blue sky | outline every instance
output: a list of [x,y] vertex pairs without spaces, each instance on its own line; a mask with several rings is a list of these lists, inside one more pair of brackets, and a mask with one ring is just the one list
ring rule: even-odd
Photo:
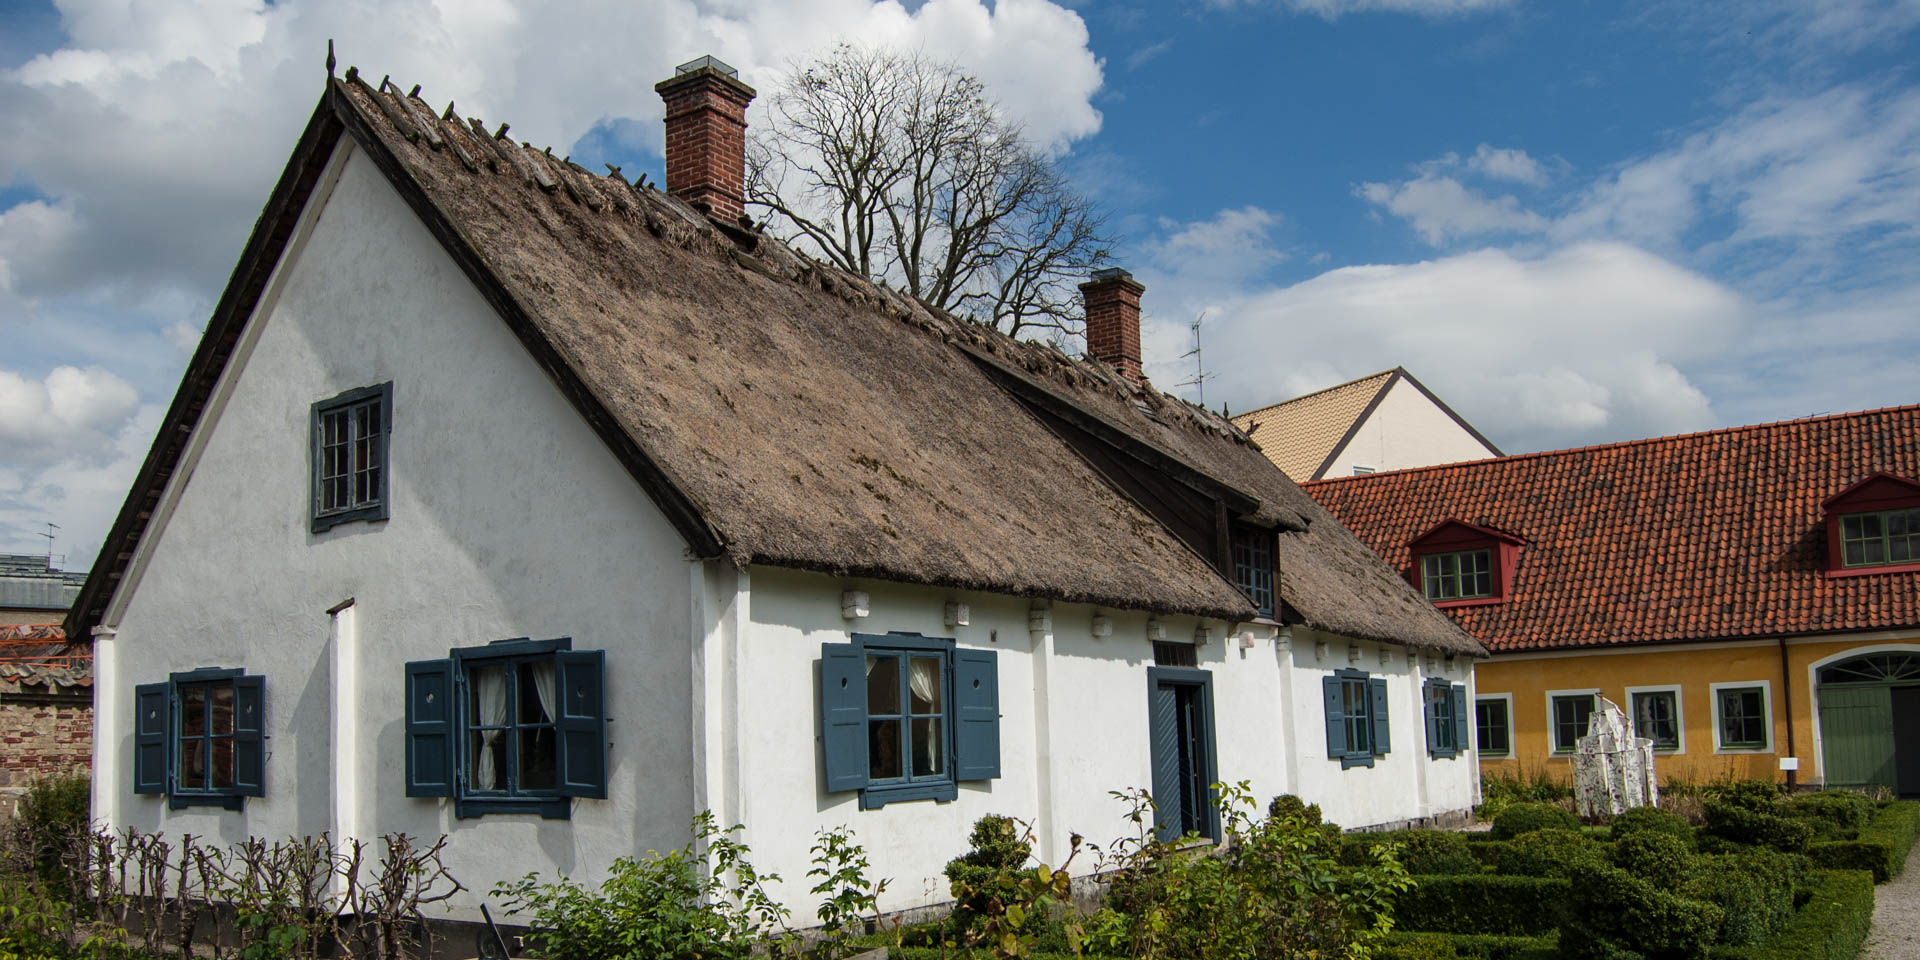
[[147,0],[14,1],[0,16],[0,550],[39,550],[44,522],[58,522],[72,565],[90,563],[249,228],[319,92],[326,38],[366,72],[424,84],[427,94],[593,165],[604,159],[659,179],[660,106],[650,87],[684,59],[715,52],[767,91],[790,63],[840,40],[914,48],[961,63],[1112,213],[1122,262],[1148,284],[1147,368],[1158,384],[1192,397],[1188,320],[1205,314],[1206,402],[1243,409],[1403,364],[1509,452],[1550,448],[1920,401],[1914,373],[1920,352],[1920,2],[1840,0],[1645,3],[1549,0],[1220,0],[1154,4],[1033,0],[742,2],[738,0],[583,0],[555,10],[524,0],[438,5],[428,0]]

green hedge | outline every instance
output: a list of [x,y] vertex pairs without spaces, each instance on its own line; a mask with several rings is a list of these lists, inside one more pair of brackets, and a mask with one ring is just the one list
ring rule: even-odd
[[1341,862],[1349,866],[1364,866],[1373,862],[1372,848],[1384,844],[1395,844],[1399,849],[1399,861],[1408,873],[1419,875],[1475,874],[1481,872],[1481,863],[1471,851],[1463,833],[1423,829],[1397,831],[1347,834],[1342,837]]
[[1764,946],[1714,948],[1710,953],[1711,960],[1854,960],[1865,941],[1871,926],[1874,903],[1873,881],[1865,871],[1818,871],[1812,896],[1778,935]]
[[1557,940],[1553,937],[1525,937],[1395,931],[1383,943],[1374,949],[1372,956],[1378,960],[1558,960]]
[[1876,883],[1883,883],[1899,874],[1920,830],[1920,801],[1897,801],[1880,810],[1869,825],[1861,829],[1857,839],[1813,842],[1806,851],[1816,866],[1829,869],[1871,871]]
[[1414,876],[1412,888],[1402,892],[1395,900],[1395,924],[1398,929],[1422,932],[1516,936],[1538,936],[1552,933],[1559,924],[1562,905],[1572,896],[1572,885],[1564,879],[1483,875],[1475,876]]

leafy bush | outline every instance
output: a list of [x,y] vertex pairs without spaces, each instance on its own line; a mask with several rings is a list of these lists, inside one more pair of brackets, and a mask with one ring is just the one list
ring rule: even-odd
[[1695,857],[1678,884],[1679,892],[1689,898],[1718,906],[1723,916],[1714,938],[1716,944],[1747,945],[1762,943],[1774,936],[1793,915],[1794,896],[1802,871],[1796,857],[1765,850],[1756,850],[1732,855]]
[[20,800],[15,819],[6,826],[9,844],[32,863],[34,875],[49,895],[71,903],[81,896],[81,878],[72,875],[73,866],[69,861],[83,848],[90,831],[90,779],[84,775],[34,779]]
[[1898,801],[1881,809],[1853,840],[1810,843],[1807,851],[1814,864],[1823,868],[1870,871],[1876,883],[1883,883],[1899,874],[1920,830],[1920,801]]
[[1715,948],[1713,960],[1852,960],[1858,955],[1870,929],[1875,904],[1872,878],[1865,872],[1848,870],[1817,872],[1811,896],[1774,939],[1762,946]]
[[1562,908],[1572,895],[1572,888],[1565,879],[1516,876],[1479,875],[1475,876],[1418,877],[1412,887],[1399,893],[1394,902],[1395,928],[1425,932],[1519,936],[1537,936],[1551,933],[1560,924]]
[[1632,833],[1614,843],[1611,858],[1614,865],[1643,880],[1670,891],[1677,889],[1687,877],[1693,857],[1690,844],[1669,833],[1645,830]]
[[705,810],[692,823],[693,838],[678,851],[617,859],[597,892],[565,878],[543,884],[533,872],[516,883],[500,882],[491,894],[504,900],[509,914],[532,913],[534,932],[531,936],[543,957],[561,960],[748,960],[764,924],[785,927],[786,912],[763,890],[762,881],[778,881],[778,876],[758,874],[748,861],[749,849],[731,837],[734,830],[720,830]]
[[1579,831],[1555,828],[1532,831],[1521,835],[1504,846],[1496,859],[1497,872],[1510,876],[1547,877],[1566,877],[1577,867],[1602,864],[1606,859],[1605,848],[1591,840]]
[[1610,836],[1617,841],[1638,833],[1660,833],[1680,838],[1690,846],[1693,838],[1693,829],[1681,815],[1657,807],[1643,806],[1629,809],[1615,817],[1610,825]]
[[1374,953],[1375,960],[1557,960],[1558,953],[1553,937],[1527,937],[1406,932],[1391,933]]
[[1786,813],[1791,817],[1806,820],[1813,826],[1816,840],[1852,839],[1858,831],[1869,824],[1878,810],[1872,801],[1860,793],[1842,790],[1828,790],[1794,796],[1788,800]]
[[1571,813],[1549,804],[1525,802],[1510,805],[1496,817],[1493,823],[1492,834],[1498,839],[1511,839],[1522,834],[1543,829],[1564,829],[1573,830],[1579,828],[1579,820]]
[[1343,838],[1341,862],[1349,866],[1364,866],[1374,861],[1373,848],[1384,844],[1397,847],[1397,858],[1408,874],[1417,875],[1445,875],[1476,874],[1481,872],[1481,863],[1473,854],[1463,834],[1437,830],[1408,830],[1387,832],[1351,834]]
[[1573,960],[1622,960],[1637,955],[1652,960],[1693,960],[1704,957],[1723,919],[1720,909],[1710,904],[1684,899],[1613,866],[1583,866],[1575,870],[1571,881],[1580,894],[1570,900],[1561,933],[1562,953]]
[[1754,802],[1752,797],[1737,797],[1708,800],[1704,805],[1706,824],[1704,830],[1707,835],[1734,845],[1765,847],[1788,852],[1804,851],[1812,838],[1813,830],[1806,822],[1781,815],[1784,806],[1775,800],[1771,806],[1761,807]]
[[1771,780],[1746,779],[1725,781],[1708,786],[1701,791],[1706,800],[1758,812],[1776,812],[1783,798],[1783,788]]
[[944,871],[956,904],[953,914],[954,925],[963,930],[973,925],[975,919],[992,911],[992,901],[1003,882],[1025,867],[1032,854],[1032,845],[1014,818],[990,814],[977,820],[970,834],[971,849],[965,854],[948,862]]

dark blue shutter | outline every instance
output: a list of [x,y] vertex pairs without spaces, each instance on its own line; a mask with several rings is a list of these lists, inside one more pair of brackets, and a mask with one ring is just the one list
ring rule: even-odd
[[1439,706],[1436,696],[1436,686],[1430,679],[1421,685],[1421,694],[1426,740],[1429,756],[1434,757],[1450,755],[1450,751],[1441,750],[1442,729],[1439,720]]
[[1450,691],[1453,719],[1455,746],[1456,753],[1467,753],[1470,745],[1469,737],[1471,730],[1467,704],[1466,687],[1461,684],[1454,684]]
[[1157,838],[1164,842],[1176,841],[1182,834],[1183,812],[1176,696],[1172,686],[1157,683],[1150,678],[1149,726],[1152,793],[1155,806],[1155,829]]
[[1328,757],[1334,759],[1344,757],[1347,752],[1345,717],[1343,707],[1341,679],[1337,676],[1323,677],[1323,695]]
[[823,644],[820,665],[820,717],[826,790],[832,792],[861,789],[867,785],[868,777],[866,677],[864,648],[856,644]]
[[1390,753],[1391,745],[1387,682],[1384,678],[1372,678],[1368,682],[1371,693],[1372,723],[1374,737],[1373,752],[1376,756]]
[[557,721],[560,752],[560,791],[564,796],[604,799],[608,796],[607,758],[608,748],[604,674],[604,650],[561,651],[556,654],[556,685],[561,704]]
[[406,795],[412,797],[453,797],[454,745],[453,662],[449,659],[410,662],[405,665]]
[[264,676],[246,675],[234,678],[234,793],[245,796],[264,796],[265,721]]
[[997,652],[989,650],[960,650],[954,652],[954,694],[956,741],[956,780],[973,781],[993,779],[1000,776],[1000,731],[997,683]]
[[166,792],[169,755],[168,735],[172,713],[169,682],[136,685],[135,693],[134,793],[139,794],[162,794]]

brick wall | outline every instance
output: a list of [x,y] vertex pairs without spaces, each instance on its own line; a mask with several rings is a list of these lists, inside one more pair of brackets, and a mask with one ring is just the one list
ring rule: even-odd
[[[12,816],[19,797],[34,778],[90,771],[92,744],[91,686],[75,687],[27,683],[16,677],[0,677],[0,819]],[[55,697],[82,698],[84,703],[71,705],[32,701],[50,693]]]

